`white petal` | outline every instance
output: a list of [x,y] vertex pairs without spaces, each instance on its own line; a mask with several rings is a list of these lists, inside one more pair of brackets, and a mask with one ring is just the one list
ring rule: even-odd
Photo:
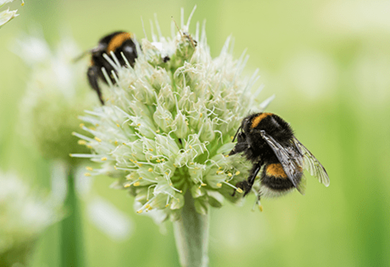
[[0,14],[0,27],[1,27],[8,22],[20,14],[16,14],[17,10],[9,11],[9,8],[8,10],[2,11]]

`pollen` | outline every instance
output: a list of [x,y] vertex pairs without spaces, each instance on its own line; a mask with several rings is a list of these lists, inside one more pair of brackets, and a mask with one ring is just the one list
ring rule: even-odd
[[142,177],[137,178],[140,180],[144,178]]
[[243,194],[243,190],[241,188],[237,188],[236,191],[241,194],[242,192]]
[[190,144],[189,147],[191,150],[193,148]]
[[233,176],[232,173],[228,173],[228,176],[231,177]]
[[221,166],[217,169],[221,170],[222,168],[222,166]]
[[234,174],[237,175],[241,174],[240,173],[240,171],[238,171]]
[[138,210],[137,213],[139,214],[143,212],[142,208],[141,210]]
[[116,126],[119,127],[121,126],[117,123]]
[[118,146],[118,141],[115,141],[114,144],[116,146]]
[[169,207],[170,204],[166,204],[165,206],[166,208]]
[[95,140],[99,142],[102,142],[102,139],[98,138],[99,137],[94,137]]
[[166,160],[164,158],[160,160],[163,162]]
[[140,182],[136,181],[138,182],[136,182],[133,184],[135,187],[140,185]]
[[218,187],[222,187],[222,183],[217,183],[216,186]]
[[148,205],[145,205],[145,209],[149,209],[147,208],[151,207],[150,204],[146,204]]
[[207,186],[207,184],[203,183],[201,183],[201,186]]
[[80,123],[79,126],[81,128],[82,128],[86,125],[84,123]]
[[131,184],[125,184],[124,187],[127,188],[131,186]]
[[143,164],[141,163],[136,164],[140,167],[142,167]]
[[78,144],[81,145],[85,145],[88,143],[84,140],[78,140]]
[[261,205],[257,206],[259,207],[260,212],[263,212],[263,206]]
[[200,113],[200,118],[204,116],[202,115],[204,114]]
[[91,167],[86,167],[86,170],[91,171],[93,171],[93,168]]
[[150,152],[154,151],[151,147],[149,150],[150,151],[152,151]]
[[156,162],[160,163],[161,162],[158,158],[156,161]]
[[141,126],[140,122],[138,125],[137,123],[137,127]]
[[106,161],[107,159],[107,157],[103,157],[102,156],[101,161]]
[[148,169],[149,172],[153,172],[153,169],[151,168]]
[[91,176],[91,175],[92,174],[88,173],[83,174],[88,177]]

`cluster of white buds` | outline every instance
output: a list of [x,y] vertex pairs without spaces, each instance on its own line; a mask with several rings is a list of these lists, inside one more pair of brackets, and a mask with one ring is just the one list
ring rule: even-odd
[[[184,204],[184,194],[191,193],[198,213],[206,214],[209,206],[221,207],[225,198],[234,203],[240,199],[243,191],[235,186],[237,182],[247,178],[250,163],[240,155],[228,156],[234,145],[232,140],[243,117],[247,115],[254,99],[253,91],[250,98],[250,89],[257,79],[256,72],[251,78],[244,80],[241,76],[247,58],[244,53],[237,61],[231,56],[230,37],[226,42],[217,58],[211,58],[204,27],[201,31],[198,23],[194,35],[187,34],[189,22],[177,32],[173,30],[171,38],[153,34],[151,40],[143,39],[134,67],[120,65],[112,53],[110,62],[116,71],[111,73],[117,83],[112,84],[108,73],[106,79],[109,85],[104,88],[106,105],[91,111],[81,118],[85,123],[84,129],[88,134],[73,133],[86,145],[93,149],[91,154],[73,154],[72,157],[86,157],[100,164],[101,168],[97,169],[88,168],[87,176],[103,174],[118,178],[113,187],[127,189],[135,198],[138,213],[161,209],[165,217],[178,218],[180,211]],[[235,198],[231,195],[236,191]]]

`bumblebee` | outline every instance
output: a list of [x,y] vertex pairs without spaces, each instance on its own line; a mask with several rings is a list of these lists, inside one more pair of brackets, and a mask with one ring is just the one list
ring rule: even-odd
[[325,169],[309,150],[295,137],[292,129],[288,123],[278,116],[272,113],[256,113],[248,116],[243,119],[241,125],[234,136],[233,143],[237,137],[237,143],[229,155],[233,155],[237,153],[243,153],[253,164],[249,177],[245,181],[238,182],[236,186],[244,191],[244,196],[248,194],[251,190],[257,174],[261,171],[260,180],[260,191],[258,195],[258,202],[261,196],[273,197],[285,194],[291,191],[295,188],[302,194],[304,194],[305,181],[303,175],[303,169],[308,169],[313,176],[317,177],[319,181],[327,187],[330,183],[328,175]]
[[115,32],[105,36],[99,40],[98,46],[88,51],[91,53],[91,65],[88,69],[87,74],[90,86],[97,92],[100,101],[104,106],[104,101],[102,96],[102,92],[98,83],[99,77],[103,82],[107,83],[103,73],[102,68],[105,68],[110,78],[112,83],[115,84],[114,77],[111,75],[112,71],[115,71],[114,67],[104,58],[104,54],[110,55],[112,51],[121,66],[125,66],[126,62],[121,53],[123,54],[131,66],[133,67],[137,56],[137,52],[135,40],[132,34],[128,32],[120,31]]

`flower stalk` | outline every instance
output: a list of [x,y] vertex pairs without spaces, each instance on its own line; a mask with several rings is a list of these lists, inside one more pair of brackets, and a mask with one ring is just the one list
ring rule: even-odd
[[197,212],[195,207],[193,198],[188,191],[185,195],[185,203],[181,212],[181,218],[173,223],[176,244],[180,262],[183,267],[201,267],[208,266],[208,247],[209,225],[209,214],[204,215]]
[[68,185],[67,195],[64,203],[69,215],[62,220],[60,224],[61,230],[61,264],[60,266],[64,267],[71,266],[75,267],[84,266],[83,261],[82,231],[81,230],[81,215],[78,201],[75,189],[75,177],[76,167],[68,164],[67,177],[67,187]]

